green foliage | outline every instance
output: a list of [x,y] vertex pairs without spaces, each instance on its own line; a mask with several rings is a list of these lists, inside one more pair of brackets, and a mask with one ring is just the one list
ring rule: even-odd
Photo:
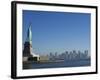
[[37,61],[37,57],[30,57],[29,56],[28,61]]

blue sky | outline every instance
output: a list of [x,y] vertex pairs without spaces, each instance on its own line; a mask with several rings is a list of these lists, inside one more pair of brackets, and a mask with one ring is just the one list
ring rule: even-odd
[[88,51],[90,48],[90,19],[91,15],[88,13],[75,13],[61,12],[57,12],[41,11],[35,11],[27,10],[23,10],[23,43],[25,42],[28,28],[31,22],[32,30],[32,40],[33,50],[35,53],[42,54],[47,54],[51,52],[56,52],[61,53],[67,50],[67,51],[76,50],[76,51],[78,50],[82,51],[87,49]]

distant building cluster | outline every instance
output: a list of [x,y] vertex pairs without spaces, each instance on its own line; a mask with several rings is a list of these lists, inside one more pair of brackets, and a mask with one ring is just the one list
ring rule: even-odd
[[83,52],[74,50],[72,51],[66,51],[63,53],[59,54],[56,52],[54,53],[50,52],[49,56],[48,54],[49,60],[75,60],[86,59],[90,59],[90,55],[88,51],[89,50],[84,50]]

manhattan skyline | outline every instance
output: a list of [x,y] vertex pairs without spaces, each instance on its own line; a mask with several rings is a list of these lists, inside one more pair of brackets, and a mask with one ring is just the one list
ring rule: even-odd
[[51,52],[55,52],[62,53],[63,51],[70,50],[79,50],[81,51],[86,50],[90,50],[90,27],[91,25],[90,20],[91,15],[88,13],[78,13],[62,12],[40,11],[23,10],[23,44],[26,40],[27,31],[31,23],[32,29],[32,45],[34,53],[43,54],[49,54]]

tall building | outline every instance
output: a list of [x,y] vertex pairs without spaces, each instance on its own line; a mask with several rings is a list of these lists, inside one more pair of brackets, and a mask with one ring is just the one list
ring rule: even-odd
[[37,61],[39,60],[39,55],[38,55],[34,53],[33,54],[32,48],[33,50],[32,45],[32,29],[31,25],[30,25],[27,32],[27,36],[26,40],[24,44],[23,55],[23,61],[31,61],[29,60],[34,61],[34,60]]

